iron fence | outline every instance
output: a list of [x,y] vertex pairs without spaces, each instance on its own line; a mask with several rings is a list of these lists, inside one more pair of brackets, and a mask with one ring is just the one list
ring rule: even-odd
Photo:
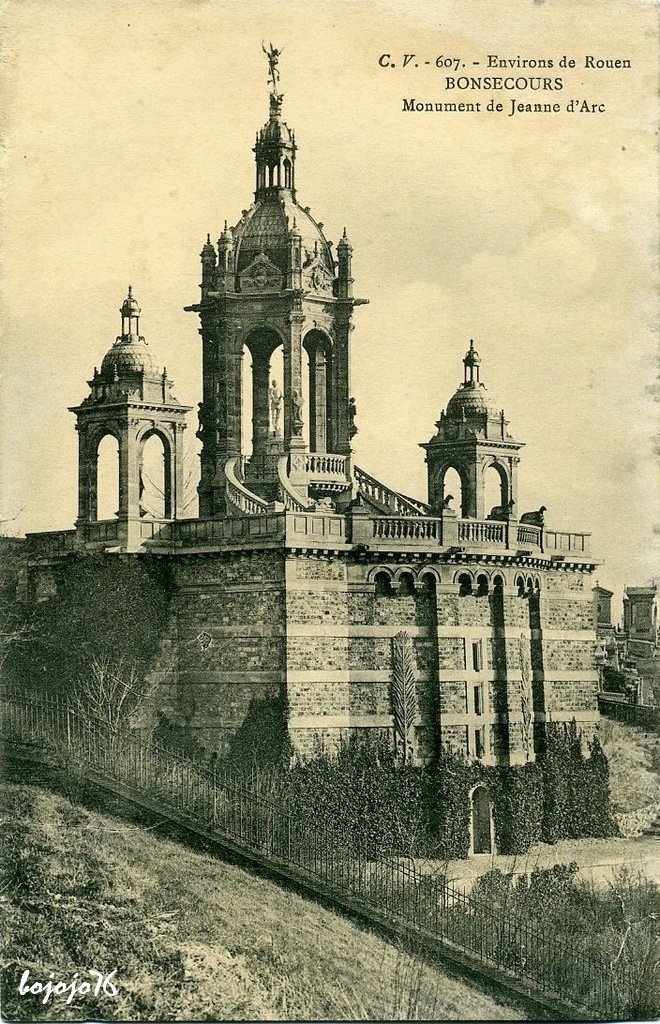
[[287,866],[289,873],[339,902],[358,908],[368,917],[413,931],[467,957],[468,962],[503,974],[558,1003],[609,1019],[625,1019],[634,998],[634,980],[628,965],[606,963],[603,957],[558,937],[552,929],[491,906],[446,882],[444,877],[422,872],[410,859],[375,855],[330,829],[298,820],[285,799],[262,794],[256,786],[221,770],[207,766],[130,733],[113,732],[61,700],[1,696],[3,741],[35,747],[94,781],[99,777],[119,783],[135,797],[156,798],[164,813],[179,823],[194,825],[275,866]]

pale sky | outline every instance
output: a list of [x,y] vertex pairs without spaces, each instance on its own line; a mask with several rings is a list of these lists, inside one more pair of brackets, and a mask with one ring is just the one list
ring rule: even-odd
[[[658,204],[656,152],[657,6],[644,0],[413,0],[327,0],[322,4],[257,0],[9,0],[4,7],[5,186],[3,207],[2,516],[23,510],[11,527],[14,532],[70,528],[75,518],[77,438],[68,408],[87,394],[87,380],[120,330],[119,308],[130,280],[142,308],[141,330],[175,382],[178,399],[194,407],[200,398],[201,360],[196,318],[182,309],[199,298],[199,253],[208,230],[216,240],[226,217],[233,225],[253,198],[253,135],[267,118],[266,64],[261,40],[283,47],[280,67],[285,119],[297,131],[297,194],[336,243],[345,225],[353,245],[356,294],[371,301],[356,311],[351,386],[358,404],[357,464],[406,493],[427,496],[422,443],[462,378],[462,357],[472,337],[482,357],[482,378],[522,441],[518,512],[546,505],[548,525],[592,533],[600,583],[616,588],[616,614],[622,585],[645,582],[658,571],[658,475],[652,440],[657,433],[656,366]],[[565,76],[562,92],[448,92],[434,62],[438,55],[460,58],[468,75]],[[505,113],[403,113],[402,100],[501,102]],[[575,58],[577,69],[487,71],[487,54],[510,58]],[[520,101],[560,101],[561,114],[508,114],[513,95]],[[585,70],[586,56],[631,59],[631,69]],[[572,98],[605,104],[603,113],[568,113],[563,109]],[[377,59],[385,52],[397,66],[381,69]],[[404,69],[404,53],[417,55]]]

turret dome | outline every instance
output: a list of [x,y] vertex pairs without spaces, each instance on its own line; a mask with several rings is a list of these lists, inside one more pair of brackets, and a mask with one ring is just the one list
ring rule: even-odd
[[499,411],[497,405],[489,395],[484,384],[474,382],[462,383],[447,404],[446,415],[448,419],[459,419],[468,418],[477,415],[499,416]]
[[104,357],[101,367],[101,371],[104,375],[116,372],[119,377],[124,373],[131,373],[142,372],[149,376],[158,376],[162,371],[143,337],[128,336],[128,338],[118,337]]
[[129,285],[128,294],[120,308],[122,323],[122,331],[104,357],[101,368],[102,376],[120,377],[125,373],[131,374],[140,373],[153,378],[160,376],[161,371],[152,352],[149,348],[145,339],[139,332],[139,318],[141,311]]

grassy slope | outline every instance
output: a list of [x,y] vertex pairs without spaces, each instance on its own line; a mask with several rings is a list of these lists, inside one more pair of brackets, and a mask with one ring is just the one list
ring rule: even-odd
[[[244,870],[159,837],[156,832],[70,805],[65,799],[35,787],[5,784],[1,789],[5,813],[1,838],[5,875],[2,923],[3,963],[18,962],[4,971],[3,1012],[4,1019],[176,1019],[423,1018],[489,1020],[522,1018],[520,1011],[449,975],[440,966],[425,965],[347,919]],[[67,1008],[61,1000],[44,1008],[35,997],[17,997],[17,981],[24,967],[31,967],[33,977],[46,981],[51,970],[64,979],[92,967],[105,972],[117,967],[119,995],[115,999],[87,997]]]
[[634,811],[660,801],[660,736],[604,718],[602,718],[599,735],[610,765],[610,784],[613,808],[617,812]]

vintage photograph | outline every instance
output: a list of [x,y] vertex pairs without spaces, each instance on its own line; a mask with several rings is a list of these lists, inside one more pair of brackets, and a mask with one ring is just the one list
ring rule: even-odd
[[660,482],[658,470],[658,6],[646,0],[325,0],[3,0],[2,19],[2,444],[0,451],[1,1014],[6,1021],[654,1020],[660,1015]]

